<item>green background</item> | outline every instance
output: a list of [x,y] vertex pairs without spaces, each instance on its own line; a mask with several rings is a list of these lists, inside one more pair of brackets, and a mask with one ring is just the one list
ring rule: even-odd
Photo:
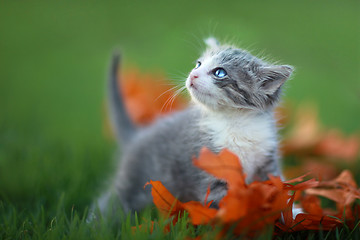
[[278,62],[295,66],[296,71],[292,80],[288,82],[285,98],[296,106],[307,101],[315,102],[319,107],[321,120],[329,127],[339,128],[348,133],[359,131],[360,102],[360,1],[288,1],[80,1],[0,1],[0,197],[14,203],[29,206],[40,203],[51,209],[64,192],[67,205],[87,206],[99,191],[102,181],[115,167],[110,163],[115,144],[103,135],[106,69],[112,52],[115,48],[122,49],[125,68],[136,66],[143,71],[164,73],[169,79],[185,79],[203,48],[202,40],[210,35],[222,41],[235,43],[256,55],[263,56]]

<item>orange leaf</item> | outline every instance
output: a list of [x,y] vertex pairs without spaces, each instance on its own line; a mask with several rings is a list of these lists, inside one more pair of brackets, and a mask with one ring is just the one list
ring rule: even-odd
[[317,195],[325,197],[336,202],[342,203],[345,202],[343,191],[344,190],[338,189],[309,189],[305,191],[308,194]]
[[303,151],[313,147],[320,139],[322,135],[321,132],[321,126],[318,119],[317,108],[313,105],[307,104],[299,108],[295,118],[296,120],[295,125],[290,134],[284,142],[283,145],[283,152],[287,155],[291,153],[298,152],[303,152]]
[[292,210],[294,202],[295,196],[295,194],[293,194],[293,195],[290,199],[288,203],[287,208],[283,213],[284,220],[284,224],[287,226],[292,226],[294,221],[293,218],[293,214]]
[[338,226],[343,224],[342,222],[337,219],[327,216],[321,216],[310,214],[298,214],[295,219],[294,223],[294,227],[291,229],[294,230],[298,231],[305,230],[318,230],[320,229],[325,230],[329,230],[333,229]]
[[338,130],[332,130],[327,133],[324,136],[321,140],[316,146],[314,152],[321,155],[330,156],[328,157],[338,158],[346,160],[350,162],[354,162],[359,155],[360,145],[360,139],[358,136],[354,135],[346,139]]
[[348,170],[343,170],[340,175],[333,181],[340,184],[343,184],[348,185],[352,187],[357,188],[357,185],[353,177],[352,173]]
[[213,208],[210,208],[201,204],[200,202],[192,201],[184,203],[183,204],[183,208],[188,212],[191,219],[192,224],[197,225],[203,224],[207,224],[212,221],[213,221],[217,212],[217,210]]
[[[193,224],[196,225],[209,223],[213,219],[217,212],[217,210],[209,207],[210,206],[205,206],[198,202],[194,202],[194,201],[183,203],[176,199],[163,185],[160,181],[155,181],[149,180],[151,181],[144,186],[152,185],[152,189],[151,193],[153,197],[153,202],[163,215],[172,216],[177,216],[180,211],[186,210],[189,214]],[[177,219],[176,220],[172,223],[176,223]]]
[[304,181],[304,179],[305,177],[310,175],[312,173],[310,172],[309,172],[305,174],[296,178],[286,181],[284,182],[287,183],[292,183]]
[[306,195],[301,201],[302,206],[305,211],[306,212],[310,214],[322,216],[320,215],[323,215],[323,211],[321,207],[321,203],[319,198],[315,196],[311,195]]
[[168,88],[169,82],[165,80],[164,76],[160,74],[141,74],[137,69],[133,69],[126,72],[122,86],[123,93],[125,100],[125,104],[134,122],[141,125],[148,124],[161,115],[167,114],[175,110],[181,109],[185,107],[185,100],[180,96],[173,99],[172,98],[175,94],[174,90]]
[[201,149],[200,154],[198,159],[196,158],[193,159],[193,164],[198,167],[202,169],[216,177],[227,181],[229,190],[240,186],[245,186],[245,175],[242,171],[242,167],[238,158],[235,154],[226,149],[222,150],[218,155],[211,152],[208,148],[205,147]]
[[346,206],[352,203],[356,199],[360,199],[360,189],[357,189],[357,185],[350,171],[344,170],[336,179],[328,181],[324,181],[320,183],[318,188],[313,188],[305,190],[307,194],[319,195],[330,199],[338,203]]
[[269,177],[269,181],[275,186],[276,186],[278,190],[282,190],[284,187],[284,183],[282,182],[280,177],[278,176],[275,177],[275,176],[270,175]]
[[164,215],[168,215],[172,216],[177,215],[177,213],[183,209],[182,203],[175,198],[164,186],[160,181],[154,181],[150,180],[150,182],[146,183],[144,187],[148,185],[152,185],[152,189],[151,193],[153,197],[153,201],[156,206]]
[[[345,171],[335,180],[319,182],[314,179],[304,180],[307,174],[283,183],[279,177],[269,176],[269,180],[264,182],[254,182],[246,184],[240,161],[236,156],[226,149],[216,155],[206,148],[202,148],[198,159],[194,158],[194,164],[209,173],[228,182],[228,190],[226,196],[220,201],[218,210],[210,208],[208,203],[193,202],[182,203],[175,199],[160,182],[149,181],[153,186],[152,193],[156,206],[162,211],[173,216],[184,210],[188,212],[193,225],[220,223],[225,229],[220,233],[224,235],[226,230],[233,229],[234,234],[241,235],[254,236],[268,224],[274,224],[284,231],[316,230],[320,229],[329,230],[343,223],[339,220],[325,215],[334,213],[327,209],[322,209],[318,198],[312,195],[306,196],[302,199],[303,208],[310,213],[299,214],[293,220],[293,205],[298,192],[304,190],[311,193],[327,197],[338,202],[338,210],[344,210],[346,219],[355,220],[354,216],[347,205],[356,198],[360,198],[360,194],[356,184],[350,172]],[[282,213],[283,223],[278,220]],[[291,197],[288,192],[295,191]],[[289,183],[301,182],[294,185]],[[206,198],[210,194],[208,189]],[[340,217],[335,211],[335,216]],[[177,220],[175,217],[173,222]],[[354,221],[350,222],[354,225]]]
[[207,191],[204,201],[204,206],[210,207],[213,201],[213,200],[209,202],[208,203],[208,198],[210,194],[210,186],[209,184]]
[[360,150],[360,136],[355,134],[349,137],[345,137],[339,130],[333,130],[323,129],[318,119],[318,112],[314,105],[307,105],[299,108],[294,126],[289,133],[283,144],[283,151],[285,155],[294,154],[300,156],[320,156],[334,160],[338,159],[345,160],[349,163],[354,163],[359,156]]
[[297,190],[301,191],[302,190],[308,189],[312,187],[315,187],[319,185],[319,182],[314,179],[310,179],[301,183],[299,183],[295,185],[287,185],[287,189],[296,191]]
[[311,158],[307,158],[306,160],[302,160],[303,164],[302,169],[305,171],[303,172],[307,172],[311,171],[311,175],[317,177],[320,181],[327,180],[335,178],[338,174],[338,172],[337,168],[333,165],[332,165],[327,162],[321,162],[317,159]]
[[227,223],[236,221],[244,217],[247,213],[249,202],[249,198],[246,191],[238,191],[240,192],[229,191],[227,195],[223,198],[219,205],[219,210],[217,215],[223,222]]

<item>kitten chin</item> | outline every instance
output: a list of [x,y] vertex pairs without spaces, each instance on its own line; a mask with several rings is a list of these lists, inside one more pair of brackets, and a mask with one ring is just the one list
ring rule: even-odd
[[[215,152],[219,152],[222,148],[227,148],[234,152],[239,158],[247,175],[247,181],[251,182],[255,179],[267,180],[268,174],[281,175],[278,152],[277,130],[272,110],[277,104],[280,98],[282,85],[291,75],[292,67],[285,65],[273,65],[262,60],[241,49],[231,46],[219,44],[216,39],[208,40],[209,47],[198,60],[196,65],[185,82],[194,103],[184,110],[158,120],[153,124],[145,128],[137,128],[130,118],[124,106],[120,88],[117,82],[119,57],[115,55],[111,65],[109,77],[109,105],[111,119],[115,129],[117,138],[122,148],[119,164],[119,168],[113,182],[100,200],[101,213],[106,213],[106,209],[115,209],[120,206],[126,211],[140,210],[153,201],[149,189],[143,189],[144,184],[150,180],[161,181],[169,191],[181,201],[204,201],[209,185],[212,190],[207,200],[212,201],[215,207],[227,192],[226,184],[195,167],[192,163],[192,158],[198,156],[201,148],[206,147]],[[111,201],[107,199],[116,199]]]

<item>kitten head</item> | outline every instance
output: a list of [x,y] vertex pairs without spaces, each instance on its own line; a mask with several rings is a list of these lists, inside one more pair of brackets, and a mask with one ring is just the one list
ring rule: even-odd
[[198,60],[195,67],[190,73],[186,81],[186,86],[194,101],[210,109],[215,110],[243,109],[264,110],[269,109],[275,106],[279,100],[283,83],[289,78],[293,70],[292,66],[284,65],[272,65],[252,55],[246,51],[241,49],[226,45],[220,45],[214,37],[206,40],[208,48]]

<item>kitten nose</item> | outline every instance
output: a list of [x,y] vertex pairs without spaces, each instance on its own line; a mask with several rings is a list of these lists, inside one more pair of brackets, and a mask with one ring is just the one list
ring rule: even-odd
[[190,80],[194,80],[199,77],[197,74],[191,74],[190,78],[192,79]]

